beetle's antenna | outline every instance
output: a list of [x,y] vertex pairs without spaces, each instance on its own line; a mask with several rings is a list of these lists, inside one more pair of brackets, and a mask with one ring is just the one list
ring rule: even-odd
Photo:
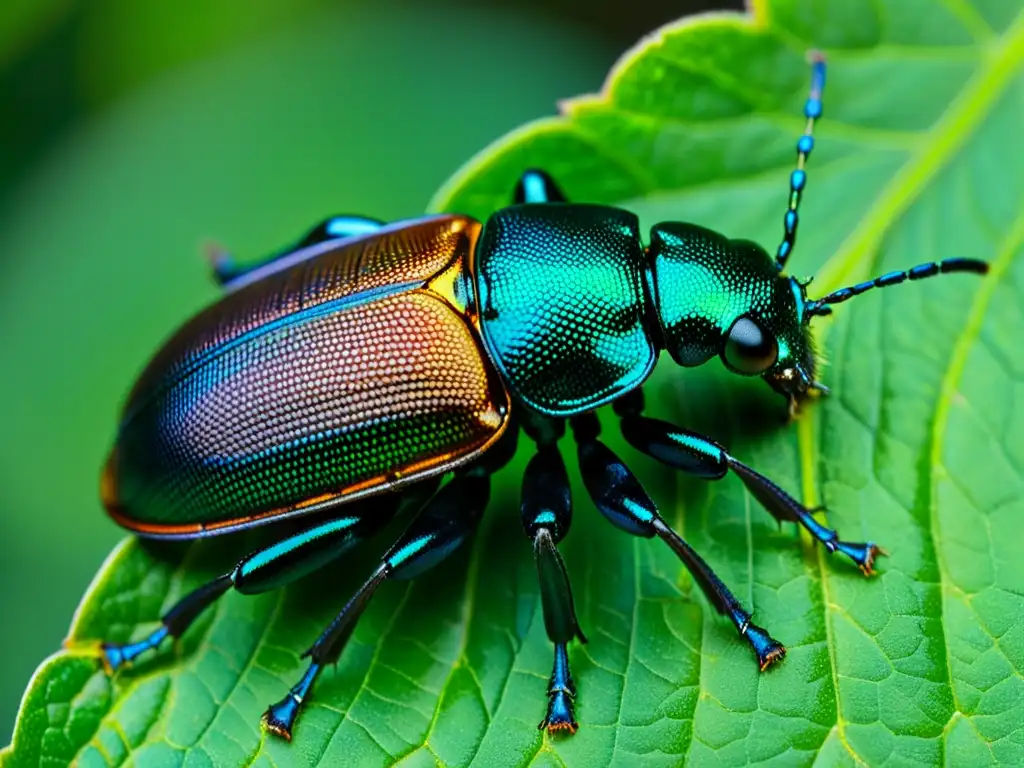
[[812,51],[809,56],[812,67],[812,72],[810,92],[804,108],[804,114],[807,120],[804,134],[797,141],[797,168],[791,173],[788,209],[784,217],[784,237],[777,250],[776,261],[779,272],[783,270],[795,244],[798,221],[798,208],[806,181],[805,165],[814,146],[813,131],[816,119],[822,115],[822,106],[821,95],[824,87],[826,68],[824,55],[818,51]]
[[839,289],[821,298],[808,302],[805,308],[805,315],[810,316],[829,315],[832,311],[830,305],[838,304],[874,288],[881,288],[899,284],[907,280],[918,280],[942,274],[957,272],[965,272],[984,274],[988,272],[989,266],[985,261],[963,258],[952,258],[941,261],[922,264],[905,271],[893,271],[871,280]]

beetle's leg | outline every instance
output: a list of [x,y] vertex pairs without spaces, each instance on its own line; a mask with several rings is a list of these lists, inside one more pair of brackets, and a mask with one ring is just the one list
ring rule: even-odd
[[634,476],[620,459],[598,439],[600,427],[596,417],[592,413],[573,419],[573,432],[578,445],[579,464],[586,487],[599,511],[617,527],[631,534],[651,538],[656,535],[668,544],[688,570],[714,608],[733,622],[741,636],[748,642],[755,652],[762,671],[785,655],[785,647],[769,635],[767,631],[751,622],[751,615],[701,557],[663,520],[653,502]]
[[322,242],[339,239],[344,239],[371,234],[385,226],[385,222],[373,218],[356,215],[337,215],[325,219],[310,230],[295,246],[292,250],[297,250]]
[[289,740],[296,717],[322,668],[338,658],[358,619],[378,587],[386,580],[411,578],[434,566],[455,550],[476,527],[488,501],[490,485],[488,471],[482,467],[475,467],[457,475],[430,499],[408,528],[384,556],[373,573],[303,656],[311,659],[306,672],[282,700],[270,706],[263,716],[263,724],[273,733]]
[[525,533],[532,540],[537,569],[545,627],[549,638],[554,645],[554,665],[548,688],[548,706],[546,716],[537,726],[550,732],[563,731],[575,733],[578,727],[574,714],[574,700],[576,693],[567,653],[567,643],[574,638],[587,642],[577,622],[570,580],[556,545],[567,535],[571,521],[571,493],[565,465],[556,443],[564,432],[564,421],[532,416],[523,423],[527,433],[537,441],[538,451],[529,463],[524,476],[521,501],[521,518]]
[[240,561],[231,571],[216,578],[182,598],[162,617],[160,626],[145,638],[131,643],[102,645],[102,660],[110,673],[132,661],[147,650],[154,649],[168,636],[179,637],[206,608],[232,587],[243,594],[255,594],[285,585],[325,565],[376,532],[392,519],[401,501],[401,494],[391,493],[349,505],[349,515],[330,519],[252,553]]
[[633,396],[616,402],[615,407],[622,419],[622,433],[632,446],[669,466],[709,480],[716,480],[725,476],[729,470],[736,474],[761,505],[779,521],[799,523],[831,552],[840,552],[854,561],[865,575],[871,575],[876,557],[887,553],[872,542],[854,543],[841,541],[836,531],[819,523],[806,508],[772,481],[731,456],[718,444],[707,438],[664,422],[641,416],[642,396],[639,392]]
[[566,202],[566,198],[561,189],[547,172],[537,169],[531,169],[524,172],[517,183],[514,190],[513,199],[515,204],[530,203]]
[[327,218],[315,226],[295,244],[268,258],[252,264],[239,265],[227,251],[216,245],[207,247],[207,257],[215,281],[227,290],[233,290],[256,279],[285,267],[300,263],[316,253],[300,253],[310,246],[323,242],[350,238],[372,233],[384,226],[384,222],[366,217],[350,215],[340,215]]

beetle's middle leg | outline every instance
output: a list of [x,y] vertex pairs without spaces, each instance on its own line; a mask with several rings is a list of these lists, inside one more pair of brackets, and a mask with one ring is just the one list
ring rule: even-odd
[[537,444],[538,450],[529,463],[524,475],[521,502],[521,518],[525,533],[532,541],[537,569],[545,627],[549,638],[555,647],[553,669],[548,688],[549,701],[546,715],[537,727],[552,732],[564,730],[574,734],[578,727],[574,714],[574,700],[576,693],[567,653],[567,643],[576,637],[583,643],[587,640],[578,626],[570,580],[556,545],[567,535],[571,521],[571,492],[565,465],[556,443],[564,432],[564,421],[531,415],[524,419],[523,428]]
[[475,530],[487,505],[490,494],[490,475],[510,460],[516,449],[517,429],[511,424],[501,439],[474,464],[458,470],[452,479],[430,498],[406,530],[385,554],[369,578],[303,655],[311,660],[306,672],[282,700],[269,707],[263,716],[263,724],[273,733],[290,741],[294,722],[316,679],[324,667],[338,659],[359,618],[377,589],[384,581],[414,578],[444,560]]
[[513,202],[517,204],[526,203],[539,203],[566,202],[567,198],[558,185],[547,172],[537,169],[530,169],[523,173],[515,186],[513,194]]

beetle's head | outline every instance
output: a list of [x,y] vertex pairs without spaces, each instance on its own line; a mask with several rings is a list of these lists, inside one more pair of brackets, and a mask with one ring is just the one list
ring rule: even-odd
[[[811,280],[804,281],[777,273],[773,283],[776,294],[774,304],[779,315],[775,339],[778,346],[778,353],[773,362],[761,375],[774,390],[787,399],[791,412],[809,395],[826,393],[827,389],[817,381],[818,360],[810,327],[809,302],[805,291]],[[725,343],[726,355],[740,358],[751,353],[739,328],[734,325]]]
[[667,223],[654,226],[649,249],[651,289],[665,347],[679,365],[697,366],[717,355],[731,372],[745,376],[759,376],[788,401],[791,414],[806,397],[828,391],[816,379],[818,363],[811,332],[811,320],[831,313],[831,307],[871,288],[883,287],[947,272],[965,271],[984,273],[988,267],[983,261],[956,259],[921,265],[905,272],[894,272],[832,293],[819,299],[809,299],[806,290],[810,282],[783,274],[778,263],[760,246],[745,240],[730,240],[715,232],[691,224]]

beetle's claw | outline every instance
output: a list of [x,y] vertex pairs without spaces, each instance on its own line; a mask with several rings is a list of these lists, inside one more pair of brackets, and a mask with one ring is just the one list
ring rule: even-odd
[[284,699],[268,708],[261,718],[262,725],[273,734],[288,741],[292,741],[292,729],[299,707],[299,701],[290,692]]
[[546,716],[538,725],[538,730],[546,730],[551,734],[566,732],[570,735],[574,735],[579,728],[574,716],[574,706],[571,694],[566,689],[558,689],[551,692]]
[[866,545],[867,550],[864,562],[858,565],[866,577],[874,574],[874,563],[877,556],[888,556],[888,552],[884,549],[870,542]]
[[743,630],[743,634],[751,645],[757,655],[760,671],[764,672],[774,663],[782,660],[786,654],[786,650],[784,646],[768,634],[766,630],[749,622]]
[[839,541],[835,543],[835,550],[841,552],[851,558],[854,562],[867,577],[875,574],[874,567],[875,561],[878,556],[888,556],[888,552],[871,542],[863,543],[850,543]]
[[127,662],[126,661],[119,645],[104,643],[100,647],[100,660],[106,674],[112,675]]

